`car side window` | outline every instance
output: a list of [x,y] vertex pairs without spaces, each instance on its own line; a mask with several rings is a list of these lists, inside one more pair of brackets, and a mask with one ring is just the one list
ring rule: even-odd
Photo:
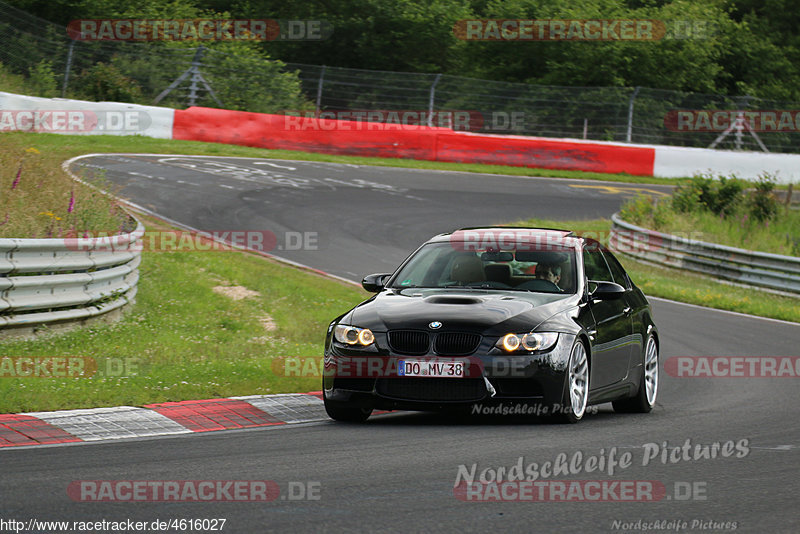
[[608,251],[604,251],[603,254],[609,267],[615,282],[623,287],[628,289],[631,287],[629,279],[624,269],[616,258]]
[[584,268],[586,276],[588,280],[603,281],[613,282],[614,280],[610,270],[602,254],[600,245],[596,242],[587,242],[583,252]]

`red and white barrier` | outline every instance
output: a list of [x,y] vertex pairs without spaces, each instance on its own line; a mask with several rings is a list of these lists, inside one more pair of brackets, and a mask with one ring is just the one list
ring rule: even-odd
[[754,180],[765,172],[777,176],[778,182],[783,184],[800,181],[800,155],[757,152],[743,152],[686,147],[664,146],[655,146],[655,160],[652,175],[657,177],[676,178],[691,176],[698,173],[711,173],[715,175],[728,175],[735,174],[741,178]]
[[669,178],[690,176],[697,173],[732,174],[751,181],[766,172],[775,175],[781,184],[800,180],[800,155],[734,151],[520,136],[493,135],[454,131],[448,128],[374,123],[265,114],[197,107],[181,110],[120,103],[37,98],[0,92],[0,132],[14,130],[78,134],[144,135],[150,137],[211,142],[277,149],[320,152],[333,154],[416,159],[447,162],[476,163],[649,176]]
[[172,139],[174,109],[113,102],[94,102],[64,99],[50,99],[0,92],[0,131],[22,131],[76,135],[139,135],[155,138]]
[[635,175],[652,175],[654,152],[652,147],[520,136],[506,136],[456,132],[447,128],[407,125],[390,125],[328,119],[302,118],[194,107],[174,112],[174,138],[178,139],[237,144],[273,149],[308,150],[329,153],[364,156],[405,158],[466,163],[477,163],[613,173],[627,173]]

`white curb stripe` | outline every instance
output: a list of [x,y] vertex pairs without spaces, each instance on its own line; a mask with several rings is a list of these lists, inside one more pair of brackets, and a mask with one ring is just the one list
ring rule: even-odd
[[40,419],[85,441],[94,441],[191,433],[188,429],[155,411],[149,409],[126,406],[115,407],[44,412],[32,412],[23,414]]
[[323,402],[317,396],[306,394],[281,394],[275,395],[232,397],[246,402],[289,424],[324,420],[328,418],[324,409]]

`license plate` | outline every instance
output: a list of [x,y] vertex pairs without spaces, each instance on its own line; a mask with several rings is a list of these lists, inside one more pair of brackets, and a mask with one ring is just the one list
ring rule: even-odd
[[455,378],[464,378],[465,366],[464,362],[435,360],[420,360],[409,359],[398,361],[398,376],[413,377]]

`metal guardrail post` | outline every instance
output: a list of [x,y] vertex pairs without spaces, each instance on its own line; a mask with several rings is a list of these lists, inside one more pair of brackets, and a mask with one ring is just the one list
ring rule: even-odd
[[324,82],[324,77],[326,68],[324,64],[321,69],[317,88],[316,105],[316,117],[320,117],[322,99],[322,95]]
[[628,107],[628,118],[626,138],[626,143],[632,143],[632,126],[634,111],[634,106],[635,100],[641,88],[642,87],[636,86],[629,100]]
[[73,57],[74,48],[76,40],[71,38],[68,50],[65,71],[64,78],[62,86],[62,90],[61,97],[65,99],[69,80]]
[[433,114],[435,95],[435,89],[442,75],[440,72],[436,76],[431,86],[429,95],[428,116],[428,127],[433,127]]

